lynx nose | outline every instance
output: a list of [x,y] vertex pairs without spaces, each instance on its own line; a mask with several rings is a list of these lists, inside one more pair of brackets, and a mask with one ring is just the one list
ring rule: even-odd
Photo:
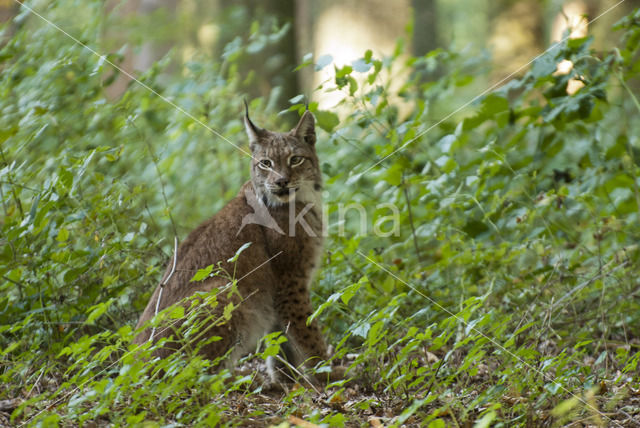
[[284,188],[285,187],[289,184],[289,178],[285,176],[282,176],[275,180],[275,184],[279,186]]

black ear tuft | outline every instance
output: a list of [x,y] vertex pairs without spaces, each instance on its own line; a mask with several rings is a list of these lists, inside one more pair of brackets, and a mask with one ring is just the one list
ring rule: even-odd
[[260,136],[264,134],[264,130],[258,127],[250,120],[249,116],[248,105],[246,99],[244,101],[245,106],[245,110],[244,123],[246,132],[249,138],[250,146],[251,147],[259,141]]
[[315,119],[312,113],[308,110],[306,110],[300,119],[299,123],[296,126],[292,131],[295,136],[301,138],[310,145],[314,145],[316,141],[315,124]]

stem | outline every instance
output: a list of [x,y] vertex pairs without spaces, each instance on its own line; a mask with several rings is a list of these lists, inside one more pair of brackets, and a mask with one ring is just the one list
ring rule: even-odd
[[411,228],[414,245],[418,261],[422,263],[421,253],[419,247],[416,233],[413,220],[411,205],[409,196],[408,191],[408,187],[406,184],[404,173],[403,172],[401,184],[405,198],[407,206],[410,226]]
[[640,112],[640,102],[637,98],[633,93],[622,77],[618,71],[617,76],[623,87],[626,89],[635,105],[639,112]]
[[[13,175],[10,171],[8,174],[9,182],[11,185],[11,192],[15,203],[20,213],[21,219],[24,219],[24,214],[22,206],[15,189],[15,185],[13,182]],[[0,146],[0,155],[5,166],[9,165],[5,157],[4,152]],[[4,196],[3,199],[4,202]]]

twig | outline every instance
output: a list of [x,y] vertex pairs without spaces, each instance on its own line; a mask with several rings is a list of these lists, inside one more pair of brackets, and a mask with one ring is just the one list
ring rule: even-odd
[[416,232],[414,225],[412,213],[411,204],[405,179],[404,173],[403,172],[401,184],[405,198],[405,200],[407,205],[409,221],[412,233],[413,241],[418,261],[422,264],[422,259],[418,243]]
[[[154,316],[157,316],[164,287],[169,280],[172,276],[175,271],[177,261],[178,251],[178,239],[176,235],[174,238],[174,252],[172,268],[166,278],[161,282],[158,296],[155,307],[155,311]],[[156,329],[155,325],[152,329],[149,339],[149,342],[152,342]]]
[[628,418],[628,420],[637,426],[639,426],[640,428],[640,422],[639,422],[632,416],[623,410],[621,409],[616,412],[622,414]]
[[[11,192],[15,203],[20,213],[21,219],[24,219],[24,214],[21,202],[15,190],[15,184],[13,183],[12,174],[9,168],[8,174],[11,185]],[[0,146],[0,155],[4,164],[8,167],[9,165],[5,157],[4,152]],[[4,196],[3,199],[4,202]]]
[[[31,394],[36,386],[37,386],[45,372],[45,368],[43,367],[40,371],[40,373],[38,377],[30,389],[26,396],[27,398],[31,397]],[[39,391],[40,391],[39,387],[38,390]]]
[[43,189],[39,189],[21,184],[20,183],[16,183],[12,181],[8,181],[0,180],[0,184],[5,184],[17,187],[38,193],[39,192],[43,192]]
[[[320,392],[309,378],[296,367],[294,366],[288,361],[283,358],[279,355],[276,355],[275,358],[283,364],[289,369],[294,372],[302,379],[309,384],[314,391],[319,395]],[[277,369],[285,376],[290,379],[292,378],[286,374],[281,368]]]
[[441,368],[444,364],[444,358],[440,359],[440,363],[436,369],[436,370],[426,391],[425,396],[426,397],[428,397],[436,380],[438,374]]

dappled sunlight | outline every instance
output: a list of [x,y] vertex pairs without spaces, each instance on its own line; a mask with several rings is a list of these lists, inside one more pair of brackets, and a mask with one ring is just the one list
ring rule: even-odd
[[[553,24],[551,38],[553,42],[559,41],[568,34],[568,39],[574,39],[586,37],[588,29],[588,20],[586,16],[587,9],[586,4],[582,1],[573,1],[563,5],[562,12],[557,15]],[[573,77],[568,81],[566,90],[569,95],[573,95],[584,86],[584,82],[577,78]],[[560,75],[569,74],[573,69],[573,64],[570,60],[566,60],[559,62],[555,75]]]
[[[376,57],[382,58],[393,55],[396,44],[396,39],[404,36],[404,24],[408,18],[408,10],[402,6],[402,2],[388,2],[378,1],[369,6],[377,9],[374,14],[363,13],[360,9],[346,5],[334,5],[321,12],[317,18],[314,51],[317,56],[330,55],[334,63],[315,74],[313,84],[315,88],[322,84],[325,88],[331,87],[335,76],[333,65],[340,67],[351,64],[356,60],[363,57],[366,51],[370,49]],[[314,94],[321,109],[332,109],[349,94],[339,91],[330,91],[324,90]],[[397,89],[407,74],[398,76],[398,82],[393,89]],[[365,78],[359,77],[359,84]],[[382,77],[387,77],[385,72]]]

